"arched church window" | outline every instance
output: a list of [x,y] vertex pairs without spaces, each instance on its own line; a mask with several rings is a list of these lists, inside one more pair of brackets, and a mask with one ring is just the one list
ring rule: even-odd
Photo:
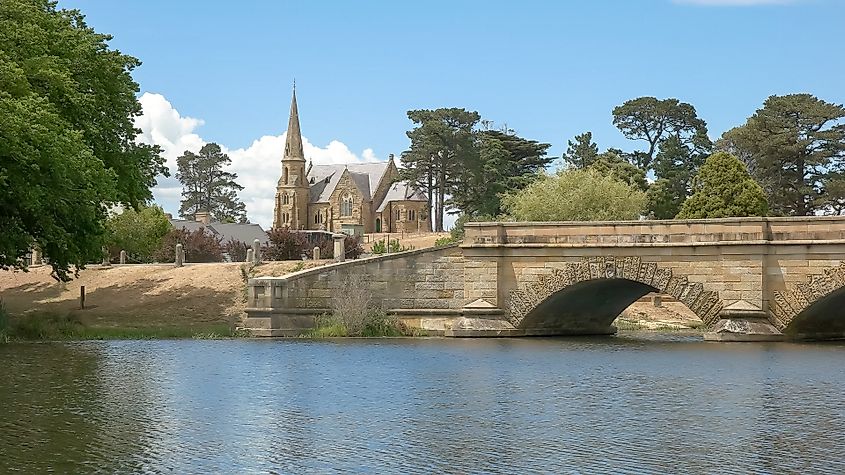
[[288,168],[286,165],[283,169],[283,183],[284,185],[288,185]]
[[396,213],[396,221],[400,221],[401,219],[401,210],[397,210]]
[[347,217],[352,216],[353,203],[353,199],[350,193],[343,196],[341,204],[341,216]]
[[289,204],[289,196],[286,192],[282,197],[282,203],[286,205]]
[[411,221],[415,221],[416,216],[415,215],[415,211],[413,210],[409,210],[408,213],[408,220]]

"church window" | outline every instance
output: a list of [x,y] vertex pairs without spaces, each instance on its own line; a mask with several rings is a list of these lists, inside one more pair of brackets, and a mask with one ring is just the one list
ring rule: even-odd
[[283,204],[287,205],[288,203],[289,205],[289,195],[286,193],[284,193],[282,198]]
[[352,216],[353,202],[353,198],[349,193],[343,196],[341,204],[341,216],[347,217]]
[[283,170],[283,183],[284,185],[288,185],[288,168],[286,165]]
[[416,218],[414,210],[409,210],[408,213],[408,220],[411,221],[415,221]]
[[401,219],[401,210],[397,210],[396,213],[396,221],[400,221]]

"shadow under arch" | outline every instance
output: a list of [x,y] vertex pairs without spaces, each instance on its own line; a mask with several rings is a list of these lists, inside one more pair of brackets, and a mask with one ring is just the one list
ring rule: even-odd
[[579,282],[557,291],[531,310],[521,321],[518,328],[529,329],[536,333],[586,334],[610,334],[615,332],[612,323],[626,308],[648,293],[660,291],[656,288],[636,281],[616,278],[608,279],[604,278]]
[[805,281],[792,286],[785,291],[775,291],[770,311],[774,325],[783,333],[796,339],[807,338],[816,339],[845,338],[845,261],[838,266],[828,269],[822,274],[812,275]]
[[509,322],[516,328],[525,330],[527,334],[607,334],[616,331],[611,325],[614,319],[627,307],[641,297],[651,292],[661,292],[672,296],[684,304],[708,326],[718,320],[723,303],[716,292],[704,290],[702,283],[690,283],[685,276],[674,276],[671,268],[661,267],[655,262],[643,262],[637,257],[608,257],[583,258],[577,262],[566,262],[540,276],[537,281],[528,283],[510,293],[508,309]]

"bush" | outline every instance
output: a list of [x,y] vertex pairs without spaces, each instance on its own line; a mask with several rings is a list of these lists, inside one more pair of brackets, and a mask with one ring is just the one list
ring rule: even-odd
[[306,248],[304,252],[308,259],[314,259],[313,252],[314,247],[320,247],[320,259],[329,259],[333,258],[333,249],[334,251],[333,239],[329,238],[321,238],[316,244],[306,245]]
[[361,244],[360,236],[355,236],[347,235],[344,241],[345,254],[345,258],[350,259],[358,259],[363,252],[363,248]]
[[545,176],[515,194],[506,196],[503,202],[508,214],[518,221],[581,221],[626,220],[638,219],[646,204],[646,194],[635,186],[623,182],[611,176],[606,176],[593,169],[567,169],[550,176]]
[[268,232],[269,244],[262,249],[262,259],[270,261],[299,260],[306,254],[309,246],[305,234],[291,231],[288,227],[274,228]]
[[175,253],[176,245],[181,243],[185,252],[185,260],[192,263],[203,262],[223,262],[222,248],[219,237],[202,227],[192,232],[184,228],[180,229],[173,229],[164,237],[162,245],[154,255],[155,260],[159,262],[175,262]]
[[455,243],[460,241],[450,236],[447,236],[436,239],[436,240],[434,244],[435,247],[447,246]]
[[223,249],[228,256],[231,262],[246,262],[247,251],[252,247],[247,243],[230,238],[230,240],[223,245]]
[[399,239],[386,241],[384,239],[374,242],[371,251],[372,253],[377,255],[386,253],[387,252],[391,253],[395,253],[413,250],[414,248],[413,246],[407,247],[400,245]]
[[683,219],[764,216],[768,213],[768,204],[765,194],[760,185],[751,178],[745,165],[736,157],[724,152],[717,152],[706,159],[692,185],[693,193],[683,204],[676,218]]

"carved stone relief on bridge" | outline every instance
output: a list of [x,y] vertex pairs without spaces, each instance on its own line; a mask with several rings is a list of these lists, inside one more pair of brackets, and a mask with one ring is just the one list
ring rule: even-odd
[[786,328],[796,316],[809,307],[812,303],[834,291],[845,286],[845,261],[838,266],[825,270],[823,274],[812,275],[806,281],[790,286],[784,291],[774,291],[774,297],[770,305],[772,323],[780,330]]
[[538,281],[526,284],[509,294],[508,316],[511,323],[516,327],[535,308],[553,294],[577,283],[597,279],[625,279],[642,283],[653,287],[659,291],[673,296],[686,305],[708,326],[717,321],[722,307],[722,303],[717,293],[712,291],[706,291],[701,283],[689,283],[686,276],[674,276],[671,269],[662,267],[653,262],[644,262],[638,257],[586,257],[578,262],[565,263],[563,268],[549,268],[549,274],[541,275]]

